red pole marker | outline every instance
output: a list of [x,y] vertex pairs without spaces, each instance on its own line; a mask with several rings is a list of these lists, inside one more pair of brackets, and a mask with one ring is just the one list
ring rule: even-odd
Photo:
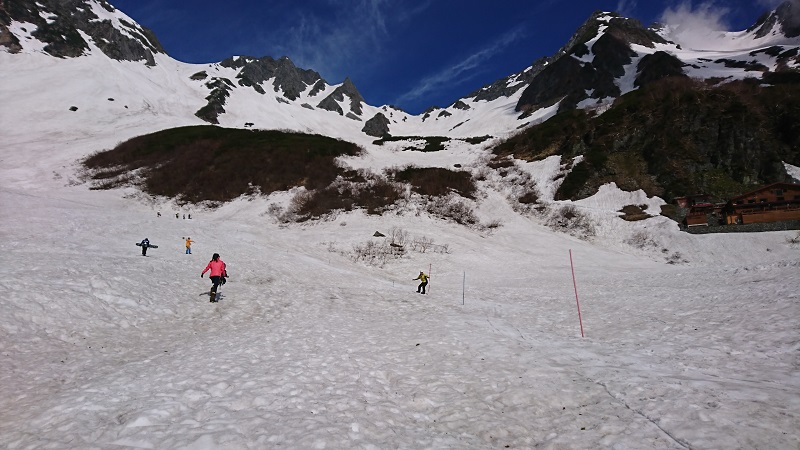
[[574,267],[571,249],[569,251],[570,258],[570,262],[572,271],[573,284],[575,292],[577,306],[578,312],[579,323],[580,323],[581,336],[584,337],[584,330],[583,330],[581,314],[576,283],[574,271]]

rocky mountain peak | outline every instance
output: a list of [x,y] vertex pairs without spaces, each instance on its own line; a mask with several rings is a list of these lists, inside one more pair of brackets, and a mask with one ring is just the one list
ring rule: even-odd
[[530,111],[560,102],[560,109],[572,109],[580,103],[590,98],[599,100],[618,97],[622,93],[615,80],[625,74],[625,66],[631,63],[636,54],[631,48],[631,43],[654,49],[656,43],[666,43],[666,41],[654,31],[643,26],[636,20],[622,17],[614,13],[597,11],[576,31],[567,43],[551,59],[547,60],[522,94],[517,105],[517,111]]
[[755,38],[761,38],[779,32],[789,38],[794,38],[800,36],[800,0],[786,1],[780,5],[773,11],[766,13],[752,26],[747,31],[755,31]]
[[240,70],[237,76],[240,85],[253,87],[257,91],[262,94],[266,92],[263,87],[263,83],[268,80],[274,78],[273,89],[276,93],[282,91],[285,98],[295,100],[306,90],[309,85],[313,85],[319,81],[324,81],[316,71],[297,68],[288,56],[284,56],[276,60],[269,56],[259,58],[238,56],[229,58],[221,62],[220,65]]
[[339,103],[345,101],[345,96],[350,98],[350,111],[357,116],[361,116],[363,112],[362,108],[362,104],[366,102],[348,76],[342,84],[334,90],[331,94],[321,101],[318,105],[321,109],[337,112],[341,115],[345,115]]
[[66,58],[84,55],[91,48],[82,33],[90,38],[93,44],[107,56],[115,60],[136,61],[145,61],[147,65],[155,65],[154,53],[165,53],[164,49],[151,31],[127,19],[105,0],[16,0],[12,2],[4,2],[0,9],[0,45],[4,46],[11,52],[18,52],[24,49],[26,44],[11,33],[8,27],[14,22],[20,23],[22,29],[32,37],[45,44],[44,51],[53,56]]

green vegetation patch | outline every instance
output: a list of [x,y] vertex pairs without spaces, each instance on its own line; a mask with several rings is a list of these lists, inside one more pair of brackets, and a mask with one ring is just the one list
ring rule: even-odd
[[[231,129],[212,126],[191,126],[165,130],[131,139],[110,150],[93,155],[85,160],[84,164],[93,174],[93,180],[107,179],[109,171],[117,173],[138,171],[140,177],[138,181],[144,191],[150,194],[175,198],[179,201],[194,203],[205,201],[225,202],[246,194],[259,193],[266,194],[302,186],[311,189],[324,189],[345,171],[335,165],[335,157],[360,155],[362,149],[355,144],[318,135],[272,131]],[[110,188],[114,184],[103,184]]]

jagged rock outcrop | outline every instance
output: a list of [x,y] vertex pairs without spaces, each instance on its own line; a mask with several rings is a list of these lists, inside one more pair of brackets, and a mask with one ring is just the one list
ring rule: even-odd
[[18,53],[22,48],[21,44],[18,38],[9,31],[8,27],[11,23],[11,16],[7,9],[15,5],[6,6],[4,3],[0,3],[0,47],[6,47],[10,53]]
[[85,41],[80,32],[85,33],[104,54],[113,59],[123,61],[144,61],[148,65],[155,65],[154,53],[165,53],[164,49],[151,31],[134,23],[121,19],[106,19],[100,20],[89,3],[94,3],[110,12],[116,12],[115,8],[104,0],[15,0],[11,2],[4,2],[3,11],[0,15],[0,45],[4,45],[11,51],[20,51],[23,44],[17,39],[8,38],[8,26],[12,20],[31,24],[37,28],[32,32],[32,36],[45,43],[44,51],[53,56],[66,58],[82,56],[89,48],[89,44]]
[[315,71],[297,68],[291,60],[285,56],[276,60],[271,57],[267,56],[262,58],[242,57],[229,58],[221,62],[220,65],[240,70],[237,76],[240,85],[252,87],[259,93],[264,94],[263,83],[274,77],[273,85],[274,92],[283,92],[283,96],[290,100],[295,100],[310,86],[320,82],[325,83],[320,74]]
[[791,38],[800,36],[800,1],[796,0],[787,1],[778,6],[774,11],[766,14],[759,19],[756,24],[749,28],[748,31],[756,31],[755,37],[759,38],[764,37],[775,31],[776,26],[779,25],[782,31],[785,36]]
[[638,74],[633,85],[637,87],[645,86],[650,83],[656,81],[669,77],[687,77],[682,69],[684,63],[674,56],[661,50],[652,54],[644,56],[640,61],[637,67]]
[[[638,55],[631,49],[631,43],[653,48],[655,43],[667,43],[664,39],[653,31],[645,28],[636,20],[624,18],[614,14],[595,12],[578,30],[569,41],[550,62],[539,71],[522,94],[517,105],[517,111],[533,110],[560,102],[560,110],[575,108],[581,102],[589,98],[599,99],[618,97],[622,93],[614,80],[625,74],[625,66],[631,64],[632,58]],[[601,24],[607,27],[603,33],[598,36]],[[647,77],[657,78],[652,72]]]
[[372,118],[367,121],[361,131],[370,136],[377,137],[382,137],[388,134],[390,130],[389,125],[390,125],[390,121],[384,114],[379,112]]
[[360,116],[363,112],[362,105],[365,101],[348,76],[341,85],[337,88],[317,105],[319,108],[339,113],[341,115],[345,115],[339,103],[344,101],[347,96],[350,100],[350,111]]
[[219,124],[218,116],[226,112],[224,106],[234,85],[229,79],[214,77],[205,86],[211,90],[210,94],[205,98],[208,102],[206,106],[197,111],[195,115],[205,121],[212,124]]

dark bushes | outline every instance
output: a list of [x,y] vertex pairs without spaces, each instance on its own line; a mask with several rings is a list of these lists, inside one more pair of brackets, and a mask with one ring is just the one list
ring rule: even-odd
[[395,186],[383,179],[375,179],[367,183],[354,183],[346,182],[334,184],[321,189],[300,194],[293,199],[293,210],[299,220],[304,220],[320,218],[337,210],[349,211],[358,208],[364,208],[368,214],[380,214],[393,205],[401,198],[401,192]]
[[454,191],[464,197],[473,199],[476,191],[476,187],[469,172],[459,171],[457,172],[442,168],[420,168],[411,166],[401,170],[395,171],[391,174],[396,181],[400,182],[409,183],[414,191],[422,195],[437,196],[444,196]]
[[322,136],[276,131],[229,129],[212,126],[194,126],[166,130],[132,139],[121,144],[114,149],[91,156],[83,164],[92,171],[95,181],[108,176],[108,169],[132,171],[143,168],[141,186],[149,194],[173,197],[181,201],[194,203],[204,201],[224,202],[245,194],[259,193],[267,194],[300,186],[310,189],[324,189],[344,171],[335,165],[335,157],[357,155],[362,151],[357,145]]

